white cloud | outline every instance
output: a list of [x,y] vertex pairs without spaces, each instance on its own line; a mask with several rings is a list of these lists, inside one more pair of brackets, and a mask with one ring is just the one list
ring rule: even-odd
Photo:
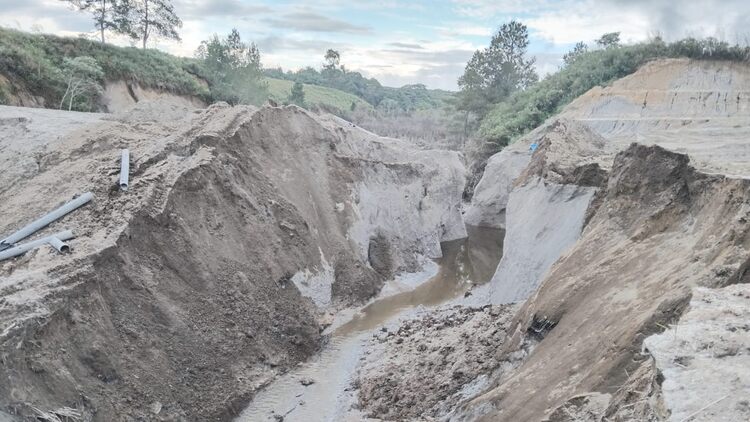
[[504,16],[537,13],[544,10],[553,10],[563,8],[574,0],[453,0],[454,7],[458,13],[466,16],[478,18],[492,18],[500,15]]
[[439,27],[438,28],[440,35],[447,37],[473,36],[486,37],[491,37],[494,31],[491,27],[485,26],[466,24],[456,24],[451,26]]
[[608,9],[591,9],[580,6],[572,10],[561,12],[544,13],[535,18],[528,19],[524,21],[533,35],[555,44],[569,44],[581,41],[590,42],[605,33],[620,31],[622,40],[641,41],[649,35],[650,24],[640,13],[632,11]]

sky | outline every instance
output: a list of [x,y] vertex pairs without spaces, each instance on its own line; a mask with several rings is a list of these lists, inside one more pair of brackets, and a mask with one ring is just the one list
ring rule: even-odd
[[[192,56],[200,41],[215,33],[226,34],[235,26],[244,40],[256,42],[261,50],[263,66],[295,70],[304,66],[321,67],[326,49],[331,48],[338,50],[347,69],[358,71],[388,86],[422,83],[431,88],[457,90],[456,82],[474,51],[487,46],[492,35],[502,23],[517,19],[528,25],[530,36],[529,53],[537,58],[537,71],[543,75],[558,70],[562,55],[578,41],[591,42],[604,33],[619,31],[624,42],[640,41],[658,34],[667,39],[675,39],[687,36],[713,36],[731,42],[745,43],[750,37],[750,1],[744,0],[434,0],[430,1],[362,0],[172,0],[184,24],[180,31],[182,42],[156,41],[152,46],[181,56]],[[0,0],[0,25],[27,31],[96,37],[91,16],[74,10],[63,0]],[[128,45],[126,40],[114,40],[120,44]]]

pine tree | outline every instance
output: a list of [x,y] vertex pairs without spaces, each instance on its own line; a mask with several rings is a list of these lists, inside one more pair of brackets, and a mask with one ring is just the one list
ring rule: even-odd
[[458,105],[461,110],[468,110],[482,115],[487,109],[489,105],[502,101],[515,91],[529,86],[538,80],[534,67],[535,59],[526,57],[527,49],[529,44],[527,27],[516,20],[502,25],[492,39],[489,47],[475,52],[465,69],[464,75],[460,77],[458,83],[461,90],[460,101]]
[[295,104],[304,107],[305,101],[305,97],[304,88],[303,84],[299,82],[295,82],[291,90],[288,100],[290,104]]
[[71,4],[80,11],[85,11],[91,13],[94,19],[95,27],[100,34],[101,42],[105,43],[105,32],[109,30],[120,33],[127,32],[126,18],[123,14],[122,1],[114,0],[61,0]]
[[177,16],[173,6],[171,0],[121,0],[122,4],[121,8],[122,14],[126,16],[127,26],[126,30],[132,38],[141,40],[143,49],[145,49],[149,40],[153,38],[158,38],[171,39],[179,41],[180,37],[177,29],[182,27],[182,20]]

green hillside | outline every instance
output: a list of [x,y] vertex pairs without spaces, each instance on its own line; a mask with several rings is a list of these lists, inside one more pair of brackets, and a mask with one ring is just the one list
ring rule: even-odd
[[[362,99],[354,95],[335,89],[314,85],[304,84],[305,102],[310,105],[321,105],[335,108],[344,111],[351,110],[352,103],[356,104],[356,108],[372,109],[371,105]],[[292,87],[294,83],[292,81],[272,78],[266,78],[270,97],[279,102],[284,102],[289,95]]]
[[[168,90],[181,94],[197,96],[210,103],[217,99],[213,87],[206,84],[208,73],[200,60],[178,57],[153,49],[144,50],[131,47],[120,47],[81,38],[61,37],[50,35],[32,34],[0,27],[0,104],[4,103],[7,95],[12,95],[16,89],[22,89],[36,96],[43,97],[49,108],[58,105],[66,89],[63,67],[65,57],[89,56],[94,58],[103,70],[105,80],[120,79],[137,82],[144,86]],[[304,84],[305,102],[310,105],[319,105],[344,111],[350,111],[353,103],[361,110],[372,110],[372,106],[360,97],[333,88]],[[268,95],[280,103],[285,102],[293,85],[292,81],[269,78],[264,78],[268,85]],[[78,109],[84,110],[95,105],[81,105]]]

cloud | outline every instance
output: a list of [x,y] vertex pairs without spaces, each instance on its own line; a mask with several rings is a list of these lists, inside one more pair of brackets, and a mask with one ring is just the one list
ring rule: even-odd
[[439,64],[420,67],[409,73],[405,73],[397,67],[391,66],[369,67],[362,73],[369,77],[376,77],[383,85],[399,87],[407,84],[422,83],[433,89],[455,90],[457,77],[462,74],[464,67],[462,64]]
[[452,0],[455,10],[461,15],[478,18],[491,18],[501,14],[505,16],[512,15],[537,13],[544,10],[549,10],[564,9],[565,5],[574,0]]
[[260,4],[247,3],[240,0],[214,0],[210,1],[194,0],[179,0],[175,6],[175,10],[183,19],[217,17],[229,17],[242,19],[261,14],[266,14],[274,11],[270,7]]
[[378,52],[391,60],[395,60],[407,63],[440,64],[460,64],[463,66],[473,54],[475,50],[463,49],[433,50],[434,51],[394,49],[382,49]]
[[560,69],[560,67],[563,63],[563,54],[557,53],[538,53],[533,55],[536,58],[535,67],[537,74],[541,77],[554,73]]
[[706,0],[699,2],[677,2],[665,0],[602,0],[595,2],[588,0],[579,0],[563,9],[558,8],[546,11],[524,20],[532,34],[555,44],[568,44],[580,41],[592,41],[604,33],[619,31],[623,40],[627,42],[641,41],[657,33],[670,41],[688,36],[701,37],[713,36],[733,43],[741,40],[750,30],[750,3],[738,0]]
[[355,25],[350,23],[311,12],[292,12],[284,15],[278,18],[270,18],[265,21],[281,29],[291,29],[300,31],[317,32],[344,33],[361,34],[368,34],[372,32],[372,28]]
[[529,28],[531,35],[555,44],[569,44],[581,41],[590,42],[605,33],[618,31],[622,32],[621,37],[624,41],[640,41],[647,38],[650,26],[647,20],[638,14],[622,10],[604,10],[600,9],[587,12],[546,13],[534,18],[523,21]]
[[389,45],[389,46],[403,49],[414,50],[421,50],[425,48],[420,45],[421,44],[412,43],[392,42],[387,44]]
[[294,50],[308,52],[321,52],[321,60],[324,53],[328,48],[339,49],[345,48],[345,44],[323,40],[305,39],[298,39],[287,36],[283,37],[277,36],[269,36],[259,39],[256,43],[261,51],[261,53],[276,53],[287,50]]
[[87,13],[78,11],[63,2],[52,0],[40,0],[10,1],[0,0],[0,25],[12,28],[24,30],[40,29],[46,33],[55,33],[59,35],[70,35],[82,32],[94,32],[93,18]]

